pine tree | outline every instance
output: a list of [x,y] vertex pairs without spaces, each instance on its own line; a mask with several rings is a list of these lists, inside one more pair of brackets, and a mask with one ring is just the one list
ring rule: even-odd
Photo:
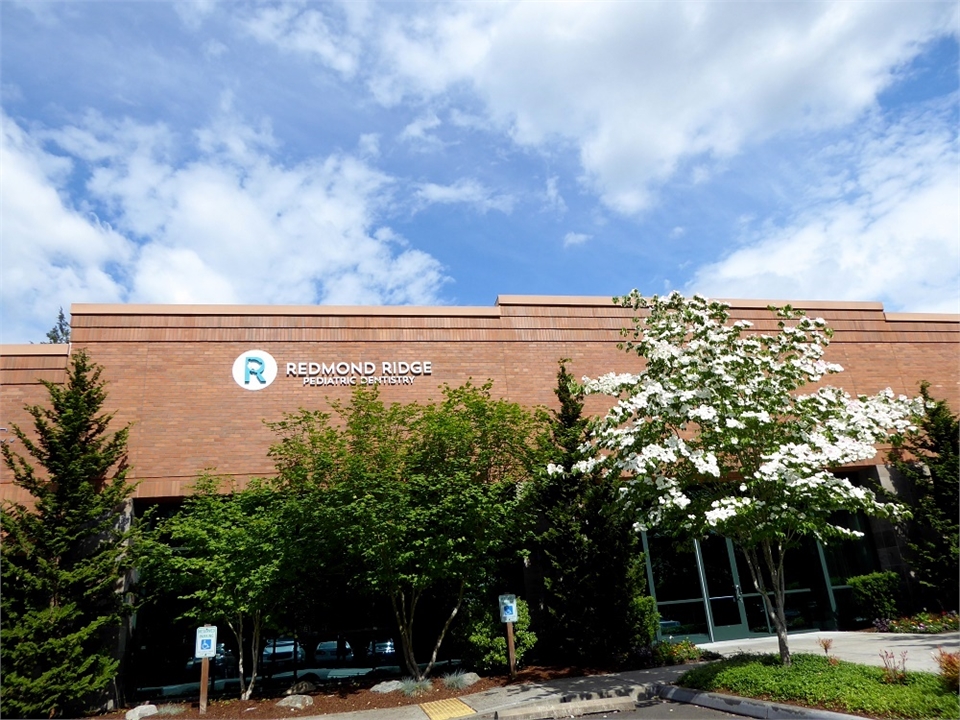
[[632,519],[620,501],[617,485],[596,472],[580,473],[574,466],[585,457],[581,449],[587,437],[590,422],[583,414],[583,391],[566,367],[566,360],[560,360],[555,391],[561,408],[553,413],[549,453],[553,459],[554,470],[538,480],[533,491],[533,509],[537,519],[533,554],[542,576],[538,634],[543,658],[550,661],[613,664],[624,661],[637,646],[652,641],[644,615],[651,611],[641,600],[645,592],[644,565],[638,534],[634,531]]
[[7,502],[0,510],[2,585],[0,636],[0,664],[2,671],[0,711],[4,717],[76,717],[97,702],[115,679],[119,665],[113,651],[123,618],[122,581],[130,562],[130,530],[124,527],[124,506],[133,489],[125,480],[128,426],[111,435],[106,432],[113,415],[100,413],[106,398],[100,368],[81,351],[72,357],[63,386],[45,381],[50,407],[26,406],[34,421],[35,441],[16,425],[12,430],[28,457],[16,453],[8,443],[2,446],[3,460],[15,484],[33,496],[33,507]]
[[71,336],[71,328],[69,322],[67,321],[62,307],[60,307],[56,324],[46,335],[47,339],[44,344],[69,344]]
[[929,385],[925,383],[920,386],[925,408],[918,430],[895,440],[889,459],[909,483],[912,500],[909,506],[914,518],[908,525],[908,544],[910,564],[921,589],[922,600],[930,608],[938,607],[943,610],[958,610],[958,593],[957,575],[960,558],[960,525],[957,520],[960,503],[960,424],[944,400],[933,400],[929,392]]

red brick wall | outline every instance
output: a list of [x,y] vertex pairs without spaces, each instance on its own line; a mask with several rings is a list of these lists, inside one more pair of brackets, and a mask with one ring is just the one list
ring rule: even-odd
[[[285,377],[285,362],[376,361],[431,361],[434,374],[417,378],[413,385],[381,387],[386,401],[427,400],[438,396],[441,384],[459,385],[471,377],[477,384],[492,379],[494,393],[526,405],[555,405],[553,391],[558,358],[571,358],[570,369],[576,376],[638,370],[639,359],[616,349],[619,328],[628,325],[631,313],[613,306],[607,298],[558,298],[507,296],[491,308],[155,306],[73,306],[73,348],[84,348],[102,365],[109,384],[108,410],[116,410],[116,423],[134,422],[130,437],[131,477],[140,481],[137,494],[142,497],[180,495],[202,469],[211,468],[242,481],[272,472],[266,452],[273,438],[263,424],[299,407],[328,409],[327,398],[348,398],[350,387],[304,387],[299,379]],[[825,317],[836,333],[827,358],[844,366],[846,371],[830,380],[853,393],[872,393],[889,386],[897,393],[915,394],[920,380],[930,380],[934,396],[946,398],[954,408],[960,407],[960,316],[885,315],[879,303],[794,303],[812,314]],[[254,348],[270,352],[279,364],[278,378],[266,389],[253,392],[238,387],[230,375],[233,362],[243,352]],[[43,402],[43,387],[3,382],[0,419],[24,425],[23,402]],[[51,346],[22,346],[15,352],[1,351],[4,375],[23,381],[33,373],[57,373],[46,366],[28,367],[29,350]],[[763,301],[731,301],[735,317],[752,319],[760,330],[776,330]],[[604,399],[594,398],[587,410],[602,412]],[[4,476],[0,497],[14,496]],[[66,356],[43,356],[45,363],[55,358],[61,369]]]

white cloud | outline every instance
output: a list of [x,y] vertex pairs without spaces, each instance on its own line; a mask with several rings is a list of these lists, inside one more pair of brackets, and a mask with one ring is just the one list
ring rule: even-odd
[[592,239],[592,235],[581,233],[567,232],[563,239],[563,247],[569,247],[583,244]]
[[[66,191],[68,162],[45,151],[11,120],[4,118],[3,247],[3,311],[6,341],[40,338],[55,318],[57,305],[80,301],[267,303],[437,304],[439,290],[446,281],[438,261],[377,224],[378,211],[391,191],[393,180],[351,155],[337,154],[284,166],[273,161],[269,152],[275,143],[268,126],[253,128],[226,114],[194,135],[195,147],[160,124],[147,126],[130,121],[109,121],[92,114],[82,123],[43,135],[89,170],[86,195],[113,223],[113,230],[71,208],[57,193]],[[184,160],[187,149],[200,153]]]
[[877,121],[865,128],[859,140],[828,149],[821,161],[844,168],[820,188],[811,188],[812,203],[786,224],[765,226],[748,237],[748,242],[723,260],[701,267],[686,289],[715,297],[884,301],[887,311],[960,312],[960,179],[956,170],[960,159],[952,109],[933,108],[888,127]]
[[[338,7],[330,4],[305,6],[289,3],[276,6],[261,6],[243,21],[245,29],[260,42],[274,45],[285,51],[304,54],[335,70],[346,78],[352,77],[358,68],[361,45],[356,33],[357,28],[365,22],[367,11],[365,2],[347,2]],[[342,11],[341,17],[336,17],[336,10]]]
[[441,126],[441,122],[435,113],[429,112],[422,115],[404,127],[399,136],[401,140],[412,142],[416,142],[422,145],[435,146],[440,144],[440,140],[434,136],[429,134],[429,131]]
[[380,138],[378,134],[374,133],[361,134],[358,141],[358,151],[362,158],[377,158],[380,154]]
[[125,289],[110,273],[111,265],[128,262],[135,254],[131,243],[93,215],[71,207],[58,195],[55,185],[65,183],[71,169],[70,161],[47,154],[14,121],[1,113],[2,141],[0,145],[0,166],[4,169],[0,186],[0,337],[0,343],[40,341],[54,323],[59,306],[69,311],[70,302],[85,301],[119,302],[125,299]]
[[496,210],[508,214],[512,211],[514,200],[512,196],[505,194],[497,194],[474,179],[460,179],[451,185],[443,185],[432,183],[420,183],[414,195],[425,204],[456,204],[461,203],[474,206],[480,211],[485,213],[489,210]]
[[173,8],[185,26],[190,30],[194,31],[199,30],[203,22],[216,10],[217,0],[176,0],[173,4]]
[[543,147],[557,140],[575,142],[589,183],[609,207],[626,214],[638,213],[652,204],[658,184],[680,173],[691,172],[694,182],[710,176],[710,164],[739,152],[746,144],[788,131],[824,129],[849,123],[874,104],[877,96],[928,39],[957,32],[957,6],[952,3],[754,3],[584,3],[444,4],[384,21],[375,41],[380,57],[369,84],[380,101],[391,105],[410,95],[428,99],[467,85],[484,104],[489,117],[522,145]]
[[556,176],[552,176],[547,179],[545,193],[544,195],[547,208],[561,214],[567,211],[567,205],[559,191],[559,178]]

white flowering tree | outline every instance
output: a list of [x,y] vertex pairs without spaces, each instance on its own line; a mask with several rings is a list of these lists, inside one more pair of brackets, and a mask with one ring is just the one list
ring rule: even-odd
[[621,348],[645,358],[645,369],[638,374],[610,374],[587,382],[588,392],[612,395],[618,401],[591,434],[596,456],[580,464],[584,470],[599,462],[626,480],[623,492],[639,511],[638,529],[657,528],[663,532],[701,537],[713,533],[732,539],[743,551],[754,584],[777,631],[782,662],[790,664],[784,608],[785,591],[784,560],[786,551],[806,535],[826,542],[861,534],[834,523],[836,511],[860,512],[897,521],[905,513],[898,505],[879,503],[873,493],[831,473],[831,469],[875,457],[877,443],[910,427],[910,419],[921,407],[921,401],[895,397],[889,389],[874,396],[851,397],[841,389],[823,386],[804,393],[801,389],[843,369],[822,359],[831,334],[823,319],[812,319],[788,306],[770,311],[780,330],[770,335],[753,330],[748,321],[731,322],[727,305],[697,296],[688,299],[677,293],[646,298],[636,291],[614,301],[638,312]]

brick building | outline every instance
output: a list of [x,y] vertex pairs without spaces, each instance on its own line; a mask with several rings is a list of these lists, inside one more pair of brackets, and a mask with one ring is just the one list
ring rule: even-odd
[[[331,398],[347,398],[354,384],[377,382],[387,402],[436,399],[440,385],[492,380],[494,394],[527,405],[553,406],[557,359],[568,358],[574,376],[638,370],[640,360],[617,349],[618,331],[629,324],[631,312],[613,305],[608,298],[501,296],[493,307],[166,306],[77,304],[72,307],[72,345],[0,346],[0,426],[32,426],[23,404],[46,402],[46,392],[38,380],[62,381],[69,351],[83,348],[103,367],[108,386],[107,410],[116,411],[116,425],[132,422],[128,455],[139,502],[179,497],[205,467],[241,481],[273,470],[266,452],[273,438],[263,423],[300,407],[324,409]],[[932,394],[960,409],[960,315],[886,313],[880,303],[793,302],[811,315],[824,317],[836,332],[826,356],[846,369],[828,380],[852,393],[873,393],[890,386],[895,393],[916,394],[920,380],[930,381]],[[688,579],[699,580],[700,592],[657,576],[656,548],[651,547],[650,579],[664,615],[686,628],[697,624],[710,637],[743,633],[759,623],[747,593],[731,592],[734,602],[713,603],[715,585],[739,585],[734,550],[719,540],[692,546]],[[824,578],[805,580],[822,607],[846,577],[819,548]],[[766,309],[770,301],[730,301],[733,317],[752,320],[759,331],[774,331],[777,323]],[[875,532],[868,564],[893,565],[895,538]],[[0,499],[24,500],[4,470],[0,483]],[[603,398],[592,398],[586,411],[603,412]],[[882,467],[849,468],[850,472],[883,473]]]

